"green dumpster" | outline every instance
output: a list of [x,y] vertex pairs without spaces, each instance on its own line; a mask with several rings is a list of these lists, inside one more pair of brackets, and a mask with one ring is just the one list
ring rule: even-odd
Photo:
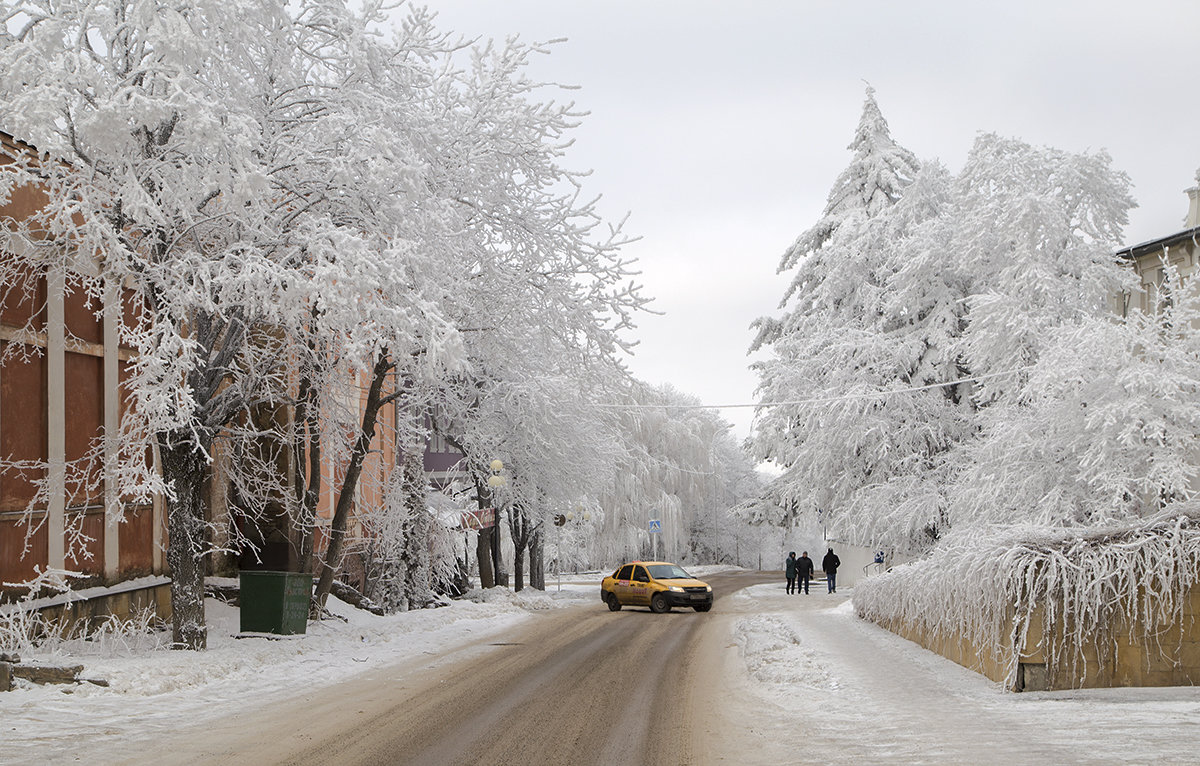
[[242,571],[239,576],[240,586],[240,631],[245,632],[269,633],[284,635],[305,634],[312,591],[312,576],[302,573],[271,571]]

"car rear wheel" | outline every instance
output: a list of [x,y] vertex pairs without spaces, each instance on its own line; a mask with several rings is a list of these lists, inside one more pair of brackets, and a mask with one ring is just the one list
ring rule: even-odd
[[621,608],[621,604],[615,594],[610,593],[605,597],[610,611],[619,611]]
[[664,613],[670,610],[670,605],[668,602],[664,593],[659,592],[653,595],[650,602],[650,608],[653,613]]
[[710,611],[712,607],[711,603],[708,604],[696,605],[693,607],[696,612],[706,612]]

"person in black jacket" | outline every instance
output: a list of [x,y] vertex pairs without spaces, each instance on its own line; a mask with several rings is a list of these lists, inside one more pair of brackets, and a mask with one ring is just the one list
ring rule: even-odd
[[795,590],[796,568],[796,559],[794,551],[789,553],[785,563],[785,574],[787,583],[786,588],[786,592],[791,595]]
[[837,570],[840,565],[840,559],[834,552],[832,548],[829,548],[827,554],[824,556],[822,566],[827,578],[828,592],[832,593],[836,592],[836,574]]
[[808,556],[805,550],[796,563],[796,570],[798,579],[797,588],[797,593],[802,588],[805,594],[809,594],[809,583],[814,571],[814,565],[812,561]]

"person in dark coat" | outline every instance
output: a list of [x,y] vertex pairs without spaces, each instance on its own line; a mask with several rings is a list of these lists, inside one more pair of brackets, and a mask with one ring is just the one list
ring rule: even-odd
[[798,580],[797,587],[797,593],[802,588],[805,594],[809,594],[809,584],[814,571],[814,565],[812,561],[808,556],[805,550],[796,563]]
[[786,588],[786,593],[791,594],[795,592],[796,566],[796,559],[795,552],[793,551],[788,553],[788,557],[785,562],[785,574],[787,583]]
[[829,548],[827,554],[824,556],[822,566],[827,578],[828,592],[832,593],[836,592],[836,574],[837,570],[840,565],[840,559],[834,552],[832,548]]

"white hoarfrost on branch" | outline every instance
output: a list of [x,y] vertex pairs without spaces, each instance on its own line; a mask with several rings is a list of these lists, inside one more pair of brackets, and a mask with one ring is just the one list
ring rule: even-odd
[[[1131,275],[1113,256],[1130,205],[1127,180],[1103,153],[1073,154],[986,134],[979,136],[961,173],[953,178],[935,163],[918,164],[894,148],[870,93],[857,136],[873,136],[874,142],[859,142],[848,177],[879,179],[879,194],[836,195],[819,224],[801,237],[781,265],[797,269],[780,319],[761,319],[758,343],[772,354],[759,364],[761,402],[754,444],[757,456],[784,468],[771,493],[790,509],[784,516],[819,513],[837,538],[909,552],[926,551],[955,524],[972,521],[962,494],[1004,495],[1007,485],[976,469],[976,458],[1041,396],[1029,381],[1043,355],[1074,327],[1104,328],[1112,295],[1130,287]],[[1021,463],[1024,478],[1046,480],[1061,469],[1052,458],[1032,466],[1027,453]],[[885,174],[877,169],[892,165],[901,168]]]
[[[166,496],[177,646],[205,646],[202,579],[214,538],[229,533],[231,553],[256,543],[238,536],[245,526],[211,519],[203,488],[221,454],[242,515],[251,523],[280,505],[306,537],[301,558],[311,567],[314,514],[325,466],[335,466],[346,508],[338,508],[319,595],[337,565],[355,487],[374,443],[411,448],[426,431],[410,414],[439,409],[464,419],[497,382],[510,389],[549,374],[578,377],[566,395],[623,374],[615,359],[628,345],[620,336],[643,301],[620,254],[620,227],[605,233],[593,202],[581,198],[578,176],[558,165],[579,116],[573,107],[535,99],[540,86],[522,74],[529,57],[543,48],[516,43],[465,48],[434,28],[429,12],[413,9],[388,36],[377,31],[391,20],[380,2],[351,9],[338,2],[158,3],[21,2],[6,19],[13,32],[0,50],[0,94],[6,104],[3,128],[38,148],[0,167],[0,200],[22,185],[38,189],[46,204],[26,217],[3,222],[5,301],[36,296],[39,274],[65,274],[64,283],[100,301],[121,286],[132,320],[121,327],[121,343],[134,351],[124,386],[131,396],[119,440],[118,491],[131,502]],[[470,460],[496,457],[517,412],[478,433],[465,424],[456,430]],[[557,498],[580,473],[574,465],[538,468],[530,485]],[[70,485],[98,494],[100,445],[70,467]],[[429,572],[422,522],[405,534],[406,572]],[[582,459],[589,453],[547,437],[546,447]],[[407,481],[409,511],[425,506]],[[7,361],[17,362],[22,344],[6,344]],[[574,445],[604,441],[579,430]]]

